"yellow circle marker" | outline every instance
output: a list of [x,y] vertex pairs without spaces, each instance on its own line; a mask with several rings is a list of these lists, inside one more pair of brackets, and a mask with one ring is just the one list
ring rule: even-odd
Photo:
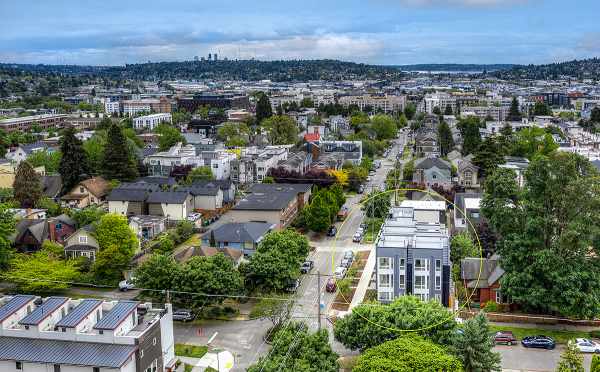
[[[456,207],[456,205],[438,193],[434,191],[411,188],[400,188],[379,192],[367,198],[361,202],[353,206],[340,226],[333,242],[331,259],[332,267],[332,273],[335,273],[335,250],[338,237],[345,223],[356,210],[372,199],[380,195],[385,195],[402,191],[416,191],[425,193],[432,196],[441,198],[458,210],[468,223],[474,232],[479,250],[479,254],[480,260],[483,260],[483,250],[476,229],[464,211]],[[480,264],[480,268],[475,287],[471,292],[464,304],[455,311],[449,313],[449,317],[437,323],[416,329],[400,329],[393,327],[388,327],[377,323],[357,312],[355,313],[369,323],[381,328],[399,333],[408,332],[418,332],[428,330],[439,326],[454,319],[459,312],[469,303],[474,294],[481,277],[483,264]],[[350,303],[341,292],[339,292],[346,304],[350,305]],[[375,304],[362,304],[368,306],[386,306],[380,303]],[[374,255],[374,252],[369,253]]]

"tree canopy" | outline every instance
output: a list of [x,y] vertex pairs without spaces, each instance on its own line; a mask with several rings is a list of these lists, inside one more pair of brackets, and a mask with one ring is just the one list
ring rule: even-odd
[[62,156],[58,170],[61,176],[63,187],[63,192],[68,192],[81,181],[89,177],[90,171],[87,154],[83,149],[81,140],[77,139],[75,136],[76,131],[72,128],[68,128],[64,130],[60,145],[60,149]]
[[454,142],[450,128],[446,122],[442,121],[438,127],[438,140],[440,147],[440,154],[444,157],[450,152],[451,152],[454,146]]
[[295,122],[291,117],[284,115],[276,115],[263,120],[260,125],[265,129],[270,144],[275,145],[295,144],[298,139],[298,128]]
[[180,142],[185,145],[186,143],[185,137],[182,134],[177,128],[171,125],[165,123],[161,123],[154,129],[154,133],[159,134],[159,139],[158,139],[160,151],[165,151]]
[[500,365],[501,359],[500,354],[493,352],[494,343],[487,319],[483,313],[480,313],[473,318],[466,320],[461,327],[462,331],[455,333],[452,339],[451,347],[452,353],[458,357],[462,364],[465,372],[490,372],[495,371],[499,372],[502,370]]
[[106,146],[105,146],[102,158],[102,173],[105,178],[109,180],[130,181],[138,177],[139,175],[136,162],[136,155],[132,153],[121,127],[117,124],[113,123],[108,129]]
[[94,273],[99,280],[111,282],[119,280],[122,276],[122,273],[129,268],[130,262],[139,245],[137,237],[130,228],[126,217],[114,214],[105,214],[100,219],[95,228],[94,234],[100,248],[95,261],[93,268]]
[[22,208],[33,208],[42,196],[43,192],[43,187],[40,176],[35,171],[28,161],[25,160],[20,162],[17,168],[13,185],[15,199],[19,202]]

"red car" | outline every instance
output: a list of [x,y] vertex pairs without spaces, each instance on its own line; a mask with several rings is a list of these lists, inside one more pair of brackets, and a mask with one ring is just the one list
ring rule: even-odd
[[328,279],[325,290],[330,293],[334,293],[335,292],[337,287],[336,285],[335,278],[332,277]]
[[516,339],[511,331],[498,331],[494,336],[494,343],[497,344],[503,344],[512,345],[517,343]]

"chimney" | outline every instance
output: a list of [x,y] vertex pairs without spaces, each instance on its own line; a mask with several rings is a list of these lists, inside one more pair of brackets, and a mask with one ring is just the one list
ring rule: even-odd
[[49,228],[49,237],[51,242],[56,242],[56,229],[55,222],[56,221],[52,220],[48,222]]

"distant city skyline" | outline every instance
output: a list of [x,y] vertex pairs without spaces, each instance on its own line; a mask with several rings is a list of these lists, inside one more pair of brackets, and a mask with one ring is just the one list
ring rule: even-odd
[[218,2],[137,0],[117,1],[30,0],[2,2],[0,8],[3,19],[0,29],[0,62],[95,65],[118,65],[151,61],[184,61],[217,53],[219,58],[272,60],[287,59],[331,59],[385,65],[448,63],[494,64],[498,63],[537,64],[600,56],[600,32],[595,14],[600,14],[600,3],[590,0],[579,1],[575,4],[554,0],[339,0],[290,2],[270,0],[251,2],[236,0],[222,0]]

